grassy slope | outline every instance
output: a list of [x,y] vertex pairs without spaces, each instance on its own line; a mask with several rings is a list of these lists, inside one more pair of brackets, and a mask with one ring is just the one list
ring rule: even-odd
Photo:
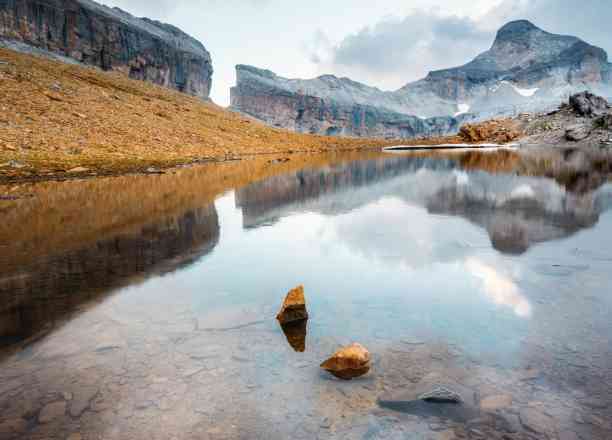
[[[53,175],[77,167],[86,167],[102,173],[142,169],[152,165],[162,167],[200,160],[223,160],[238,156],[258,154],[283,154],[291,152],[341,150],[387,145],[389,141],[324,137],[298,134],[272,128],[192,97],[154,85],[129,79],[118,73],[101,72],[95,69],[69,65],[0,49],[0,165],[0,177]],[[6,163],[13,159],[28,166],[21,168],[10,167]]]
[[[390,140],[330,137],[300,134],[266,126],[254,120],[178,92],[143,82],[132,80],[117,72],[103,72],[93,68],[71,65],[27,55],[0,48],[0,181],[49,179],[58,177],[111,174],[143,170],[151,166],[163,168],[186,163],[206,161],[223,161],[240,157],[268,154],[277,155],[299,152],[321,152],[378,147],[400,143]],[[459,136],[410,140],[411,144],[427,144],[473,142],[508,142],[519,135],[506,119],[465,126]],[[69,172],[75,168],[86,168],[80,171]]]

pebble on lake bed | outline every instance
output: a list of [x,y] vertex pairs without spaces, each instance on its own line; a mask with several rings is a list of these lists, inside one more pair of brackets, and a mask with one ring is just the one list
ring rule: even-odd
[[306,308],[304,292],[304,286],[298,286],[290,291],[287,295],[279,312],[276,318],[280,323],[282,325],[289,323],[308,319],[308,313]]
[[370,369],[370,354],[366,348],[356,342],[339,350],[330,358],[321,364],[321,368],[329,372],[333,375],[341,379],[348,380],[365,375]]

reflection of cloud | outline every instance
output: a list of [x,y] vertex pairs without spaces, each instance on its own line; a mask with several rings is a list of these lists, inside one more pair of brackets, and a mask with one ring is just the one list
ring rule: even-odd
[[396,197],[387,197],[351,212],[335,218],[335,228],[339,238],[354,251],[370,259],[392,263],[399,263],[412,269],[420,268],[434,263],[455,261],[464,258],[471,248],[467,243],[477,242],[483,238],[474,229],[462,230],[462,237],[458,240],[457,224],[449,224],[448,219],[431,217],[420,207],[411,205]]
[[529,317],[531,314],[531,306],[528,300],[522,294],[514,282],[505,276],[501,274],[494,268],[486,264],[475,258],[468,258],[465,263],[467,270],[475,276],[483,281],[485,294],[491,298],[495,304],[507,306],[511,307],[517,316],[524,317]]

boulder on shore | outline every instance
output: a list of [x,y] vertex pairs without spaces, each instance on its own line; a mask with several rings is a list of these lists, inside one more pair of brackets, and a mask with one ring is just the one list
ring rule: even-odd
[[590,129],[587,125],[583,124],[579,124],[568,127],[566,130],[565,137],[568,141],[577,142],[588,138],[591,133]]
[[339,350],[327,360],[321,364],[321,368],[329,372],[333,375],[341,379],[348,380],[364,375],[370,370],[370,354],[366,348],[356,342]]
[[586,91],[571,96],[569,100],[570,106],[578,116],[592,117],[601,115],[607,112],[610,108],[610,106],[605,98],[593,94]]
[[277,316],[277,320],[283,325],[289,323],[308,319],[308,313],[306,308],[304,292],[304,286],[298,286],[290,291],[287,295]]

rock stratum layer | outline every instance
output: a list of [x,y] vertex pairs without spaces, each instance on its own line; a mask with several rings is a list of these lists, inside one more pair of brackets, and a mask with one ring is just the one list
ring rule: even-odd
[[202,44],[174,26],[145,18],[137,18],[118,8],[110,8],[88,0],[0,0],[0,45],[19,51],[47,55],[63,61],[74,61],[108,70],[122,71],[131,78],[148,81],[208,100],[212,79],[212,63],[210,55]]
[[534,111],[552,108],[575,92],[589,90],[605,96],[612,96],[612,66],[605,51],[572,36],[557,35],[544,31],[528,21],[522,20],[508,23],[499,30],[491,48],[463,66],[431,72],[424,79],[410,83],[396,91],[387,92],[344,78],[327,75],[308,80],[283,78],[270,71],[243,65],[237,65],[237,84],[232,90],[232,108],[255,117],[271,125],[304,132],[334,135],[390,137],[406,138],[424,135],[429,136],[455,132],[465,120],[512,114],[522,111]]

